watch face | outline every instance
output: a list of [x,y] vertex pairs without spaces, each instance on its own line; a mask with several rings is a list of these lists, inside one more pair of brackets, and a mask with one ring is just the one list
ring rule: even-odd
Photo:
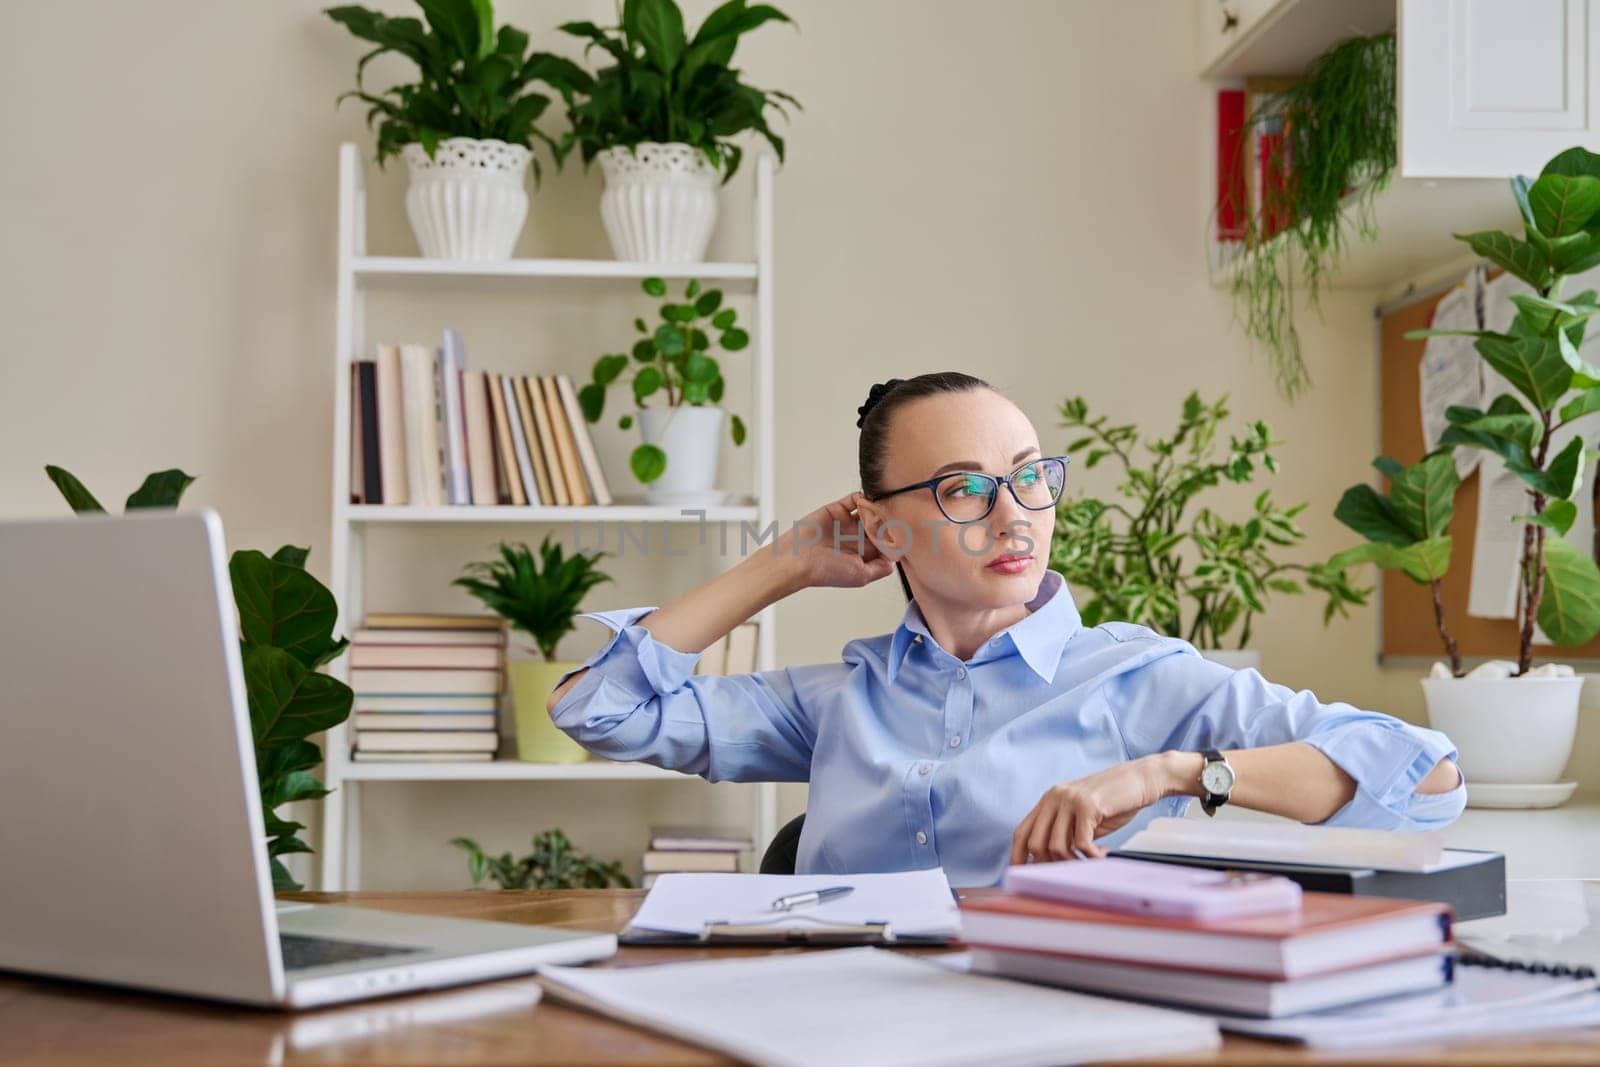
[[1201,776],[1201,784],[1209,793],[1223,795],[1229,793],[1234,783],[1234,776],[1231,769],[1227,764],[1219,762],[1211,762],[1204,767]]

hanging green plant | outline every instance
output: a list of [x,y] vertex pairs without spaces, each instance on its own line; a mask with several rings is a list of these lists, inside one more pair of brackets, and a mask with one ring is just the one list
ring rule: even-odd
[[1320,314],[1319,292],[1342,259],[1352,232],[1363,241],[1377,237],[1374,198],[1387,186],[1396,164],[1395,38],[1393,33],[1344,40],[1313,60],[1300,80],[1251,107],[1240,151],[1251,145],[1250,159],[1239,159],[1240,167],[1255,164],[1256,129],[1268,128],[1280,135],[1265,138],[1261,172],[1284,176],[1281,182],[1262,181],[1257,204],[1234,205],[1236,218],[1242,219],[1239,261],[1230,281],[1236,316],[1246,336],[1267,351],[1279,393],[1292,400],[1311,384],[1295,322],[1297,287]]

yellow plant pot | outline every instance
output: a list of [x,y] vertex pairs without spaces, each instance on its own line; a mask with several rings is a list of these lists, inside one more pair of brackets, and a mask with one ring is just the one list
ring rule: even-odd
[[546,704],[561,675],[577,666],[575,662],[518,661],[507,663],[507,671],[515,713],[518,758],[523,761],[541,763],[573,763],[586,761],[590,756],[587,751],[558,728],[551,719]]

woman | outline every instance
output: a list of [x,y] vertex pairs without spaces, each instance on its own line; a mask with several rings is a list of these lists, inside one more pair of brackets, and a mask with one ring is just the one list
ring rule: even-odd
[[[834,501],[721,575],[664,605],[585,614],[616,631],[603,648],[562,678],[547,704],[556,724],[590,751],[613,759],[642,761],[722,781],[810,781],[808,810],[797,853],[797,872],[839,873],[944,867],[954,885],[995,885],[1008,864],[1101,855],[1156,815],[1179,815],[1198,797],[1320,824],[1415,830],[1443,827],[1465,806],[1465,787],[1444,734],[1267,681],[1254,669],[1234,670],[1202,658],[1190,643],[1123,621],[1085,628],[1059,573],[1046,568],[1066,460],[1042,456],[1036,431],[1023,411],[980,378],[939,372],[876,385],[859,411],[861,491]],[[733,676],[691,676],[702,649],[767,606],[808,586],[865,586],[897,569],[910,602],[896,631],[845,643],[841,660]]]

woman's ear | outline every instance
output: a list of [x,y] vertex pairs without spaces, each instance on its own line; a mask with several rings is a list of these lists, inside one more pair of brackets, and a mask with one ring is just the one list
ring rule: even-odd
[[886,531],[881,530],[886,518],[877,504],[869,500],[858,491],[855,495],[856,514],[863,534],[882,553],[884,546],[879,540],[880,531],[892,541],[893,527]]

